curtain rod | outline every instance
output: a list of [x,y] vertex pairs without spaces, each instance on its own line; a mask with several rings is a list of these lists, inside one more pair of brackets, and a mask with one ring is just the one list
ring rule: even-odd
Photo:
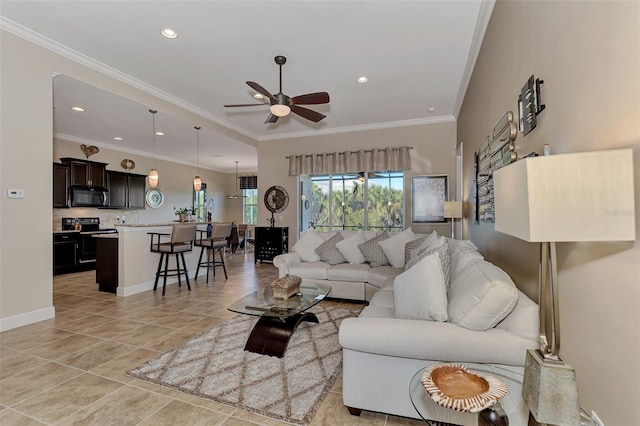
[[[332,155],[336,154],[335,152],[331,152],[331,153],[308,154],[300,154],[301,156],[310,157],[314,156],[315,155]],[[361,151],[344,151],[342,152],[338,152],[338,154],[343,154],[348,152],[351,153],[356,153]],[[366,153],[369,152],[373,152],[373,148],[368,150],[367,150],[362,151]],[[393,150],[397,150],[403,147],[397,147],[395,148],[390,148]],[[409,145],[408,149],[414,149],[414,147],[410,146]],[[286,156],[285,159],[289,159],[292,157],[290,156]],[[383,148],[379,150],[385,150],[388,148]]]

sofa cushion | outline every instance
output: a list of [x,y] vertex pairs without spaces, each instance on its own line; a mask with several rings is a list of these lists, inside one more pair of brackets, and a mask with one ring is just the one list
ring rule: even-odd
[[387,232],[383,232],[375,237],[366,241],[358,246],[364,256],[370,264],[371,267],[383,266],[389,264],[388,260],[384,252],[378,243],[378,242],[383,241],[389,238],[389,234]]
[[415,240],[417,237],[410,228],[408,228],[401,232],[393,234],[387,239],[378,242],[390,264],[396,268],[403,268],[405,264],[404,254],[406,243]]
[[507,316],[514,308],[518,299],[518,293],[515,285],[506,272],[489,262],[478,259],[473,259],[454,277],[448,293],[449,300],[448,305],[449,321],[471,330],[486,330],[495,326]]
[[343,234],[344,239],[336,244],[337,248],[347,261],[351,264],[361,264],[366,262],[366,259],[360,250],[358,246],[366,242],[365,234],[361,231],[358,231],[351,235],[352,236],[347,237]]
[[290,275],[296,275],[301,277],[304,279],[327,279],[327,270],[332,266],[322,261],[316,261],[314,262],[303,262],[289,268]]
[[343,263],[346,263],[346,260],[336,246],[336,244],[344,239],[340,233],[336,233],[336,234],[318,246],[314,251],[320,256],[320,260],[329,264],[330,265],[335,265]]
[[321,245],[325,240],[321,234],[312,229],[310,229],[295,243],[291,249],[291,251],[297,253],[303,262],[314,262],[320,260],[320,256],[314,250]]
[[378,287],[382,287],[388,278],[394,278],[404,271],[398,268],[394,268],[389,265],[384,265],[386,266],[381,266],[370,268],[368,272],[367,282]]
[[335,265],[328,269],[327,268],[326,276],[328,280],[343,281],[366,282],[368,277],[369,266],[366,264],[361,264],[357,265],[346,263]]
[[421,251],[418,255],[411,259],[409,261],[405,266],[405,270],[409,269],[426,257],[435,253],[437,253],[441,262],[441,266],[443,273],[447,290],[450,288],[451,282],[451,274],[450,259],[447,240],[443,237],[439,237],[434,243]]
[[448,245],[451,262],[451,274],[455,277],[467,263],[474,259],[483,259],[483,256],[477,251],[477,247],[469,240],[459,240],[447,238]]
[[518,289],[518,297],[516,305],[512,311],[499,323],[494,328],[501,329],[515,335],[531,341],[537,342],[539,338],[539,306]]
[[447,321],[447,293],[440,259],[438,253],[434,253],[421,260],[415,265],[395,278],[393,288],[394,305],[396,318],[441,321]]
[[389,308],[393,309],[395,305],[394,304],[394,296],[392,291],[378,291],[372,298],[369,303],[369,306],[373,306]]
[[[420,251],[434,242],[438,237],[437,231],[433,231],[431,234],[424,236],[418,238],[405,244],[405,249],[404,253],[405,259],[405,264],[412,258],[416,256]],[[418,236],[418,234],[415,235]]]

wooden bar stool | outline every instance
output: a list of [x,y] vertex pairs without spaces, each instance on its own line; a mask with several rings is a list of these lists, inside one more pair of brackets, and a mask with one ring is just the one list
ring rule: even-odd
[[[164,276],[162,296],[165,296],[167,276],[177,276],[179,285],[181,288],[181,274],[185,275],[188,290],[191,291],[187,267],[184,256],[184,253],[192,251],[194,242],[196,235],[196,224],[174,224],[172,230],[171,234],[161,233],[148,233],[151,237],[151,242],[150,251],[160,253],[160,258],[157,269],[153,291],[156,291],[160,275]],[[176,261],[176,269],[168,269],[169,259],[170,255],[175,255]],[[170,241],[162,242],[162,238],[170,237]],[[183,269],[180,269],[180,259],[182,260]],[[162,271],[162,265],[165,260],[164,271]]]
[[[209,269],[213,266],[213,277],[216,274],[215,269],[216,265],[222,265],[226,280],[228,278],[224,258],[224,252],[231,234],[232,226],[232,222],[224,222],[222,223],[214,223],[212,227],[211,235],[207,236],[205,230],[199,230],[200,235],[195,241],[194,245],[201,247],[196,274],[196,279],[199,272],[201,266],[207,267],[206,280],[208,284],[209,276]],[[220,261],[215,261],[215,254],[216,250],[220,256]],[[202,259],[205,249],[208,254],[204,262]]]

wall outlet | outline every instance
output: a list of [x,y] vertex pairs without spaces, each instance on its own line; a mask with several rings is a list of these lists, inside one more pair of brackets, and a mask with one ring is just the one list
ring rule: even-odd
[[605,426],[604,423],[599,417],[596,412],[592,410],[591,413],[591,419],[593,422],[594,426]]
[[10,198],[15,198],[20,199],[24,198],[24,190],[20,189],[8,189],[7,192],[7,197]]

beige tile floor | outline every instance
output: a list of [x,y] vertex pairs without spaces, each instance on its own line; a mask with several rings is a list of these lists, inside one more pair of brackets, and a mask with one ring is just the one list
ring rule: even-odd
[[[97,291],[94,271],[65,275],[54,277],[54,302],[56,318],[0,333],[0,425],[154,425],[280,425],[284,424],[234,408],[127,377],[125,372],[234,316],[225,308],[238,298],[255,290],[277,277],[277,269],[271,264],[253,264],[252,253],[227,255],[229,280],[225,280],[220,268],[216,278],[205,284],[204,274],[192,284],[192,291],[173,285],[169,286],[165,298],[159,292],[149,291],[125,298]],[[350,416],[342,403],[340,378],[312,420],[312,425],[421,425],[420,421],[364,411],[360,417]],[[336,299],[321,302],[345,306],[350,304]]]

